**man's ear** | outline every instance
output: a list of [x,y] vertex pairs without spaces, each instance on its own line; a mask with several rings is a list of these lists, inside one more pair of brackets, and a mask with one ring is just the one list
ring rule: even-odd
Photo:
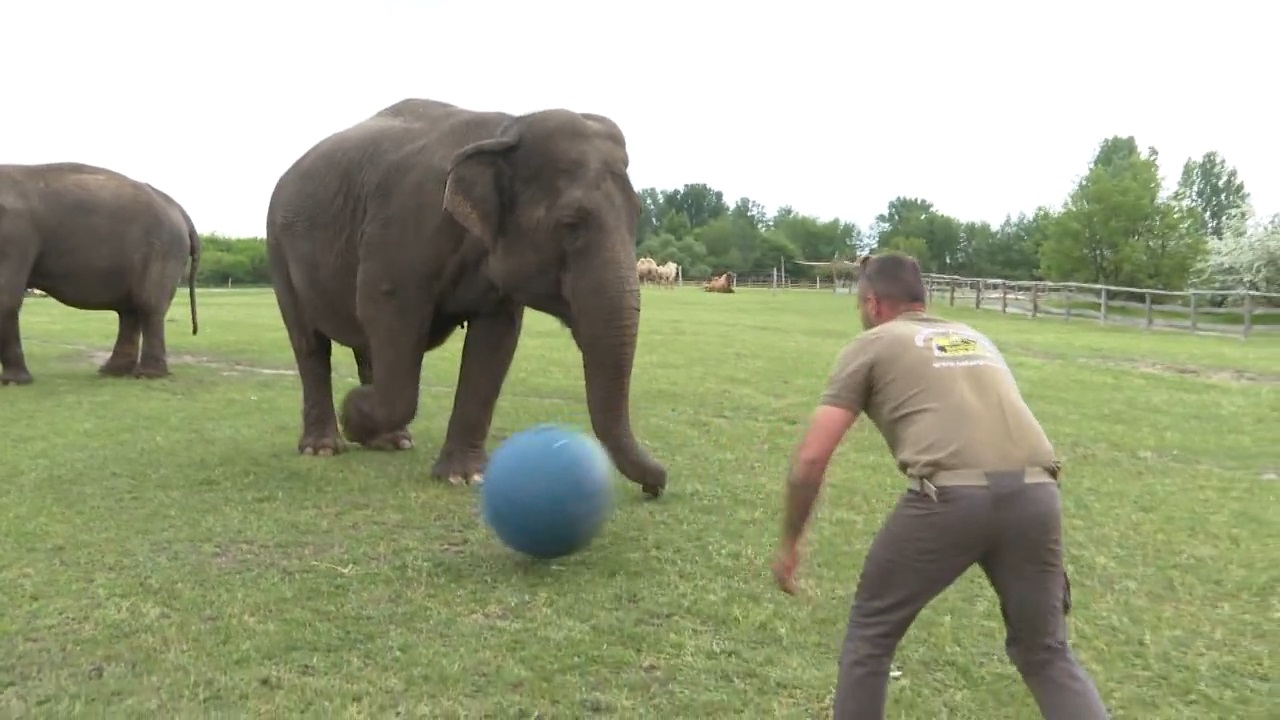
[[507,164],[508,151],[517,145],[515,139],[497,138],[479,142],[460,150],[452,160],[446,183],[443,206],[446,211],[470,233],[482,239],[491,249],[495,246],[502,231],[505,212],[512,204],[510,174]]

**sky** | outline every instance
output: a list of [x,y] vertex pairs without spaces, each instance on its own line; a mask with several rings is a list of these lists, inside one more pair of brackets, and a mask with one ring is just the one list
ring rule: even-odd
[[557,107],[609,115],[626,133],[634,186],[669,188],[701,181],[723,191],[730,202],[745,194],[772,210],[785,203],[804,213],[868,225],[895,195],[921,197],[959,219],[999,222],[1008,214],[1062,203],[1104,137],[1133,134],[1141,147],[1156,146],[1171,184],[1186,159],[1215,149],[1238,169],[1260,213],[1280,212],[1280,155],[1273,87],[1280,51],[1269,32],[1280,12],[1265,2],[1163,3],[1128,0],[913,2],[654,0],[646,3],[388,0],[78,1],[7,2],[0,21],[0,163],[83,162],[115,169],[166,191],[184,205],[202,233],[261,237],[269,196],[282,172],[317,141],[406,97],[431,98],[470,108],[518,113]]

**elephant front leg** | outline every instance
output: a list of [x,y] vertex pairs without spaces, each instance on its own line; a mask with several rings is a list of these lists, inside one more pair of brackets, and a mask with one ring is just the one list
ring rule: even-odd
[[503,314],[473,319],[468,321],[455,397],[444,444],[439,456],[432,469],[432,476],[457,485],[481,482],[487,459],[485,447],[497,401],[514,356],[521,330],[523,310],[522,306]]
[[27,367],[21,342],[19,322],[19,305],[8,309],[0,305],[0,385],[24,385],[32,383],[33,379]]
[[379,304],[369,303],[360,307],[358,313],[368,338],[372,384],[363,384],[349,391],[341,403],[340,421],[344,438],[373,450],[407,450],[413,446],[406,429],[417,413],[422,362],[425,349],[422,339],[412,328],[414,324],[411,318],[401,316]]
[[118,311],[119,325],[117,338],[111,355],[98,370],[99,374],[112,377],[123,377],[132,375],[137,367],[139,352],[139,343],[141,335],[141,324],[138,316],[135,312]]
[[[368,448],[381,450],[396,450],[409,449],[413,447],[412,435],[407,428],[401,428],[378,437],[365,444]],[[353,349],[352,353],[356,362],[358,379],[361,386],[373,386],[373,366],[369,351]]]

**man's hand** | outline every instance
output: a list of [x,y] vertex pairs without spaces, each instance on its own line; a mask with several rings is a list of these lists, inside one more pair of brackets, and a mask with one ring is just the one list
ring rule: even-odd
[[837,446],[856,418],[856,414],[846,409],[821,404],[813,413],[808,427],[793,456],[786,484],[786,494],[781,543],[772,568],[775,580],[783,591],[794,595],[797,589],[794,578],[799,561],[799,545],[806,525],[820,492],[826,468]]
[[780,589],[790,595],[795,595],[798,589],[794,576],[800,562],[800,554],[796,545],[784,543],[777,552],[771,567],[774,578]]

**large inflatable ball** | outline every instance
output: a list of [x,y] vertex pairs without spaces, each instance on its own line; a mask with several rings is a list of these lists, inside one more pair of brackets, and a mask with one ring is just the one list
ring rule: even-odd
[[571,554],[587,547],[601,529],[613,510],[613,466],[605,450],[595,438],[572,429],[554,425],[539,425],[511,436],[493,452],[486,467],[481,493],[481,508],[484,521],[509,548],[537,558],[550,559]]

